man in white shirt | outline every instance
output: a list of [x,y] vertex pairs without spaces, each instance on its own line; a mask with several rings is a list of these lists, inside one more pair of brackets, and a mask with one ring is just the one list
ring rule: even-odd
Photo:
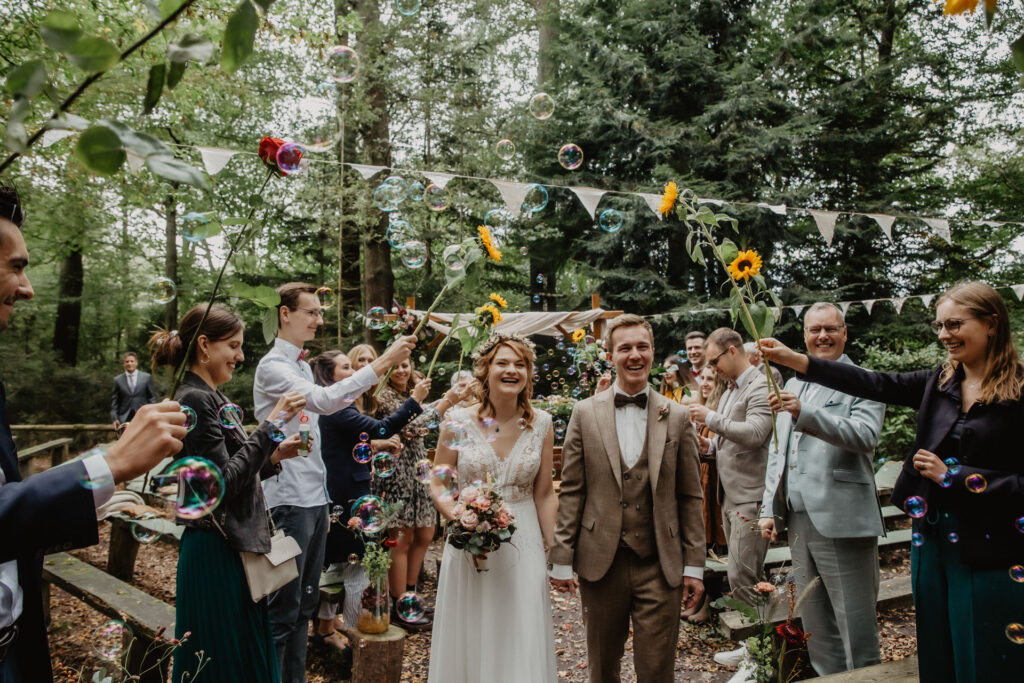
[[[95,509],[111,498],[115,483],[137,477],[181,449],[185,417],[176,401],[142,407],[119,441],[105,452],[41,472],[22,482],[6,410],[6,391],[0,382],[0,683],[44,683],[52,680],[45,625],[43,619],[41,586],[42,552],[49,550],[63,550],[97,543],[98,539]],[[16,302],[33,298],[33,289],[25,272],[30,258],[20,228],[24,217],[16,191],[0,183],[0,331],[6,328]]]
[[282,683],[303,683],[306,679],[306,655],[308,626],[316,608],[329,522],[329,498],[326,486],[326,471],[321,455],[318,424],[319,414],[330,415],[344,408],[365,391],[373,388],[388,369],[408,358],[415,345],[415,336],[402,337],[378,358],[349,377],[328,387],[316,386],[302,346],[314,338],[323,317],[315,286],[302,283],[289,283],[277,288],[281,303],[278,308],[279,331],[272,348],[259,362],[253,386],[255,413],[258,420],[275,420],[270,413],[280,396],[289,392],[299,392],[307,399],[304,411],[281,427],[286,435],[297,434],[301,420],[309,428],[310,446],[308,455],[282,462],[282,473],[263,482],[265,497],[276,527],[297,541],[303,552],[298,558],[299,577],[269,597],[269,606],[273,631],[280,667]]
[[695,433],[684,407],[649,389],[648,380],[654,356],[651,326],[640,316],[626,314],[610,322],[606,339],[616,371],[614,390],[600,392],[574,406],[563,448],[563,466],[554,542],[549,553],[551,584],[560,591],[574,594],[577,586],[581,589],[591,682],[618,681],[623,650],[632,620],[634,661],[639,682],[672,683],[681,603],[697,608],[702,598],[705,545],[701,487]]

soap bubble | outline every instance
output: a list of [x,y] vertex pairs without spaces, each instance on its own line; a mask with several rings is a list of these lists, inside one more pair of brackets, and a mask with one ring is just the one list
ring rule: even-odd
[[185,421],[184,426],[186,430],[186,433],[191,433],[196,427],[198,419],[195,410],[186,405],[182,405],[180,409],[185,415]]
[[546,281],[546,277],[541,273],[536,276],[535,280],[538,285],[543,285]]
[[102,660],[114,660],[119,659],[125,645],[125,641],[130,639],[132,634],[131,629],[123,622],[119,620],[109,620],[96,629],[92,635],[93,648]]
[[384,328],[387,323],[386,317],[387,313],[386,309],[380,306],[374,306],[365,314],[366,327],[373,330],[379,330]]
[[599,219],[599,225],[603,231],[614,233],[621,229],[623,222],[623,217],[621,213],[614,209],[607,209],[600,214]]
[[960,472],[961,466],[956,457],[951,457],[944,460],[944,464],[946,465],[948,473],[953,476],[957,475]]
[[148,283],[147,288],[149,295],[156,304],[165,304],[175,300],[177,293],[177,289],[174,281],[166,277],[158,277],[153,279]]
[[353,455],[353,459],[357,462],[363,464],[369,463],[373,457],[373,453],[372,448],[369,443],[362,442],[354,446],[352,453]]
[[432,496],[438,500],[445,501],[451,501],[454,497],[457,491],[457,477],[455,472],[450,466],[440,465],[433,468],[429,482],[429,486]]
[[1008,639],[1015,644],[1019,645],[1024,644],[1024,625],[1017,623],[1011,623],[1006,626],[1005,633]]
[[1009,572],[1010,578],[1014,581],[1020,583],[1024,583],[1024,566],[1018,564],[1010,567]]
[[531,114],[538,120],[545,120],[551,117],[555,107],[555,103],[552,97],[545,93],[541,92],[534,95],[529,101],[528,108]]
[[489,211],[485,214],[484,223],[492,232],[497,231],[501,233],[507,230],[512,220],[511,214],[505,208],[497,208]]
[[393,175],[387,177],[382,184],[386,185],[390,185],[394,187],[396,191],[400,201],[404,200],[408,196],[409,190],[409,185],[402,176]]
[[400,250],[400,257],[403,264],[408,267],[415,269],[424,266],[428,259],[428,250],[424,243],[416,240],[410,240],[403,245]]
[[519,251],[522,256],[527,256],[529,252],[528,247],[526,246],[522,246]]
[[914,531],[911,536],[911,541],[914,546],[918,547],[922,545],[924,541],[924,537],[920,532]]
[[457,272],[464,270],[466,254],[461,244],[453,244],[446,247],[442,254],[442,262],[446,270]]
[[439,212],[449,207],[450,199],[447,189],[434,184],[429,184],[426,188],[423,195],[425,203],[430,210]]
[[402,219],[393,219],[386,230],[385,237],[392,248],[399,249],[406,243],[414,238],[414,231],[408,222]]
[[369,434],[366,432],[361,432],[358,436],[359,441],[368,441],[369,439]]
[[218,414],[218,419],[223,427],[231,429],[241,427],[243,423],[244,413],[241,407],[236,404],[228,403],[220,407]]
[[559,418],[553,421],[553,427],[554,433],[557,438],[561,438],[564,436],[567,426],[567,422],[563,419]]
[[533,303],[540,303],[541,299],[542,298],[538,295],[533,295],[532,299]]
[[415,474],[416,478],[420,483],[427,484],[430,482],[433,469],[433,464],[428,458],[421,458],[415,465]]
[[424,614],[424,609],[421,598],[414,592],[407,592],[399,596],[396,602],[396,610],[399,616],[404,620],[408,622],[414,622],[419,620]]
[[502,139],[497,142],[495,146],[495,151],[498,157],[506,161],[512,159],[515,154],[515,146],[513,142],[507,139]]
[[295,143],[286,143],[279,148],[276,157],[278,167],[283,171],[290,174],[301,172],[308,166],[309,162],[305,155],[305,151],[302,145]]
[[348,560],[349,564],[353,565],[358,564],[360,560],[359,556],[355,553],[349,553]]
[[373,194],[373,202],[376,208],[383,212],[392,212],[397,210],[403,199],[403,189],[395,184],[382,183],[375,190]]
[[1015,521],[1015,528],[1020,532],[1024,533],[1024,516],[1018,517]]
[[420,0],[394,0],[395,9],[403,16],[415,16],[420,10],[421,4]]
[[904,505],[906,511],[909,516],[916,519],[919,518],[924,517],[927,512],[927,505],[925,500],[919,496],[912,496],[907,498]]
[[423,200],[424,196],[425,186],[420,182],[414,181],[409,183],[407,197],[412,201],[418,202]]
[[442,445],[455,450],[462,448],[467,438],[466,428],[459,422],[452,420],[446,420],[442,427]]
[[439,413],[436,409],[428,407],[423,413],[421,420],[424,425],[430,430],[435,429],[438,427],[441,421],[441,417]]
[[[145,526],[137,522],[132,522],[130,529],[132,537],[141,544],[149,544],[154,542],[160,537],[160,533]],[[139,517],[143,520],[160,518],[155,513],[145,513]]]
[[202,213],[194,212],[189,212],[184,214],[181,218],[179,231],[183,239],[190,242],[197,243],[202,241],[209,236],[207,227],[213,222],[213,216],[212,212],[206,212]]
[[171,484],[176,479],[178,487],[177,496],[174,504],[177,516],[187,519],[198,519],[208,514],[217,508],[224,496],[225,486],[223,476],[219,468],[208,460],[196,457],[184,457],[174,462],[159,478]]
[[959,537],[957,533],[955,532],[950,532],[947,537],[950,543],[956,543],[959,541]]
[[321,308],[331,308],[335,302],[333,290],[329,287],[325,286],[321,286],[315,291],[320,303]]
[[974,473],[967,476],[965,480],[965,486],[970,492],[977,493],[983,492],[987,487],[987,482],[984,476],[978,473]]
[[351,82],[355,78],[358,71],[360,59],[357,53],[351,47],[339,45],[331,48],[328,53],[327,60],[331,76],[337,83],[346,83]]
[[530,184],[527,188],[522,207],[526,211],[532,213],[537,213],[545,209],[549,201],[549,195],[548,191],[543,185],[537,184]]
[[344,509],[340,505],[336,505],[331,507],[331,512],[329,516],[331,523],[341,523],[341,518],[344,513]]
[[391,476],[394,473],[396,464],[393,454],[387,451],[381,451],[373,457],[372,465],[374,474],[379,477],[384,478]]
[[939,483],[940,487],[945,488],[949,488],[952,484],[953,478],[948,471],[943,473],[940,477]]
[[386,524],[386,508],[382,499],[374,495],[365,495],[355,501],[351,509],[351,518],[356,519],[355,525],[365,533],[374,534],[382,530]]
[[683,362],[687,362],[688,358],[687,353],[685,349],[681,349],[676,351],[676,356]]
[[583,159],[583,153],[580,147],[572,142],[564,145],[559,149],[557,157],[560,165],[567,170],[573,170],[577,169],[582,165]]

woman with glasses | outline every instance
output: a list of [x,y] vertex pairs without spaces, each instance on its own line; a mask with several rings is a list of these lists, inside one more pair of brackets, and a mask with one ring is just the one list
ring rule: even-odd
[[762,341],[765,357],[797,370],[803,378],[849,394],[919,410],[915,453],[905,461],[891,500],[915,519],[911,555],[921,681],[1009,681],[1024,672],[1024,463],[1020,443],[1020,427],[1024,422],[1024,367],[1012,340],[1007,307],[996,290],[979,282],[967,282],[952,287],[939,299],[933,327],[949,356],[939,368],[905,373],[882,373],[798,354],[773,339]]

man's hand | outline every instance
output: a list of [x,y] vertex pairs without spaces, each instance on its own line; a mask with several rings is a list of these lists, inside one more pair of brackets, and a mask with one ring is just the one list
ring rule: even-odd
[[774,517],[763,517],[758,520],[758,526],[760,530],[762,538],[769,539],[773,542],[777,541],[777,533]]
[[185,415],[181,410],[178,402],[168,400],[160,403],[143,405],[136,414],[120,438],[108,451],[105,458],[116,484],[126,481],[148,472],[165,458],[177,454],[182,448],[182,440],[185,436]]
[[699,453],[703,455],[709,452],[711,443],[709,439],[699,434],[697,436],[699,449]]
[[579,584],[576,578],[566,579],[556,579],[549,576],[549,581],[552,587],[561,593],[568,592],[572,598],[575,596],[577,588]]
[[694,403],[689,406],[691,420],[698,424],[704,424],[707,416],[710,411],[706,406],[698,403]]
[[760,340],[759,344],[764,359],[793,369],[800,373],[805,373],[809,365],[808,356],[794,351],[776,339],[772,338],[765,338]]
[[416,337],[411,335],[401,337],[397,340],[378,358],[371,363],[371,365],[378,376],[382,376],[390,368],[399,364],[403,361],[409,359],[416,344]]
[[941,484],[948,469],[942,459],[932,452],[921,449],[913,456],[913,466],[921,475],[937,483]]
[[799,417],[801,410],[801,402],[794,393],[782,390],[781,395],[782,400],[780,404],[778,395],[774,392],[769,392],[769,401],[772,411],[776,413],[783,411],[789,412],[795,421]]
[[689,610],[689,609],[698,610],[701,606],[705,590],[702,580],[687,576],[683,577],[683,608]]

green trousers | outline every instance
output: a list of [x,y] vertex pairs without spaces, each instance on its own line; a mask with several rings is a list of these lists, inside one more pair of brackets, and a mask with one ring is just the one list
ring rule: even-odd
[[1024,644],[1017,644],[1006,634],[1009,624],[1024,624],[1024,584],[1011,579],[1009,567],[994,569],[975,569],[962,562],[956,537],[959,522],[953,512],[937,512],[914,522],[915,531],[927,526],[927,532],[911,549],[912,579],[916,616],[920,681],[930,683],[986,683],[1024,679]]

